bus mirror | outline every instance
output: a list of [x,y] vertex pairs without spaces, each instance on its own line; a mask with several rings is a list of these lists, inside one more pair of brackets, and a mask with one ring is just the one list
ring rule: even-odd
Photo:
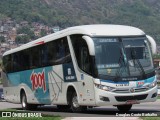
[[88,46],[89,52],[90,55],[94,56],[95,54],[94,43],[92,39],[88,36],[82,36],[82,37],[86,42]]
[[155,54],[156,54],[156,42],[155,41],[151,36],[147,35],[145,36],[147,37],[149,42],[150,42],[151,46],[152,53]]

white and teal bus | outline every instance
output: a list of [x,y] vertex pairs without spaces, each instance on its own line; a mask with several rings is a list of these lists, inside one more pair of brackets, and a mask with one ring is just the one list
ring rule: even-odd
[[137,104],[145,102],[154,102],[157,98],[157,84],[153,65],[152,54],[156,52],[156,44],[152,37],[146,35],[143,31],[135,27],[119,25],[85,25],[83,26],[78,26],[69,28],[38,39],[14,49],[12,49],[4,53],[3,58],[4,73],[3,75],[4,97],[6,101],[17,103],[21,103],[23,109],[30,109],[35,108],[39,105],[57,105],[58,108],[63,109],[70,109],[74,112],[79,112],[87,109],[87,107],[91,107],[111,105],[116,106],[121,111],[129,111],[133,104]]

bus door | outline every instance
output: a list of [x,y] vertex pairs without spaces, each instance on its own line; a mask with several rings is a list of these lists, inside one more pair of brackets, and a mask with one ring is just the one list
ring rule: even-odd
[[[79,65],[77,66],[79,67],[75,67],[76,71],[77,78],[79,83],[79,101],[81,105],[93,105],[95,103],[94,99],[95,101],[94,92],[94,86],[93,79],[91,71],[91,67],[92,67],[90,59],[91,56],[89,54],[88,46],[86,42],[82,37],[81,35],[73,35],[72,37],[71,35],[71,40],[76,58],[77,64],[76,63],[73,64],[76,64],[75,66]],[[74,57],[73,59],[75,59]]]

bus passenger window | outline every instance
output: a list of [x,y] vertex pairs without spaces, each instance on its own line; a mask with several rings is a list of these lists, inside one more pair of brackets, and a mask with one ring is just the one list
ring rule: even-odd
[[59,44],[58,45],[58,58],[60,59],[64,57],[65,57],[65,48],[63,40],[64,39],[60,40]]
[[47,46],[46,45],[47,50],[46,51],[48,62],[49,65],[55,65],[68,63],[72,61],[71,58],[69,49],[68,42],[66,37],[62,38],[61,38],[53,41],[46,44]]

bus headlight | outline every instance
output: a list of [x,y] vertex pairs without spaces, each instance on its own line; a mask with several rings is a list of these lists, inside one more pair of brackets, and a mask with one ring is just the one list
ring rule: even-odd
[[101,89],[107,91],[112,91],[116,89],[113,87],[111,87],[99,84],[95,84],[95,87],[99,89]]
[[157,85],[157,81],[152,82],[151,84],[147,84],[146,86],[143,87],[149,88],[147,89],[155,87]]
[[157,85],[157,81],[155,81],[151,83],[149,87],[152,88],[156,86]]

